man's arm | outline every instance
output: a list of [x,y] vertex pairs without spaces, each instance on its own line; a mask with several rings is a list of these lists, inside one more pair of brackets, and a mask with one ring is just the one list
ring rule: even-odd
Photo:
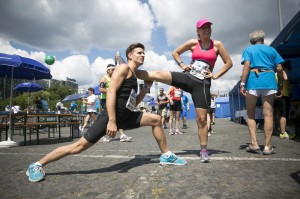
[[100,81],[100,86],[99,87],[100,93],[107,93],[106,87],[107,79],[103,76]]
[[145,81],[144,87],[136,97],[136,106],[141,102],[148,91],[150,91],[150,87],[151,87],[153,82],[151,81]]

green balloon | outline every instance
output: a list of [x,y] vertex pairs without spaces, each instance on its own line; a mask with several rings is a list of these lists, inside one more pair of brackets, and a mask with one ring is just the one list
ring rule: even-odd
[[50,65],[54,64],[55,60],[55,58],[51,55],[47,55],[45,59],[45,63],[49,65]]

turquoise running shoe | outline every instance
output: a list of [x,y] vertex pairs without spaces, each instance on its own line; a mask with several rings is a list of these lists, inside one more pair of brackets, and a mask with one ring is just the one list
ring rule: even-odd
[[43,166],[38,165],[34,163],[32,163],[28,168],[27,172],[26,170],[26,174],[29,178],[29,181],[34,182],[38,182],[44,180],[45,176],[45,173],[42,167]]
[[186,160],[185,160],[182,158],[178,157],[174,154],[173,154],[168,157],[164,156],[166,155],[161,155],[160,158],[160,165],[170,165],[183,166],[187,164]]

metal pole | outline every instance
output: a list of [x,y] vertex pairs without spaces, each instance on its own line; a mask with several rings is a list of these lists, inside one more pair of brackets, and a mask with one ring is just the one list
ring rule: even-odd
[[279,27],[281,29],[279,29],[281,33],[282,28],[283,30],[282,16],[281,9],[281,5],[280,0],[277,0],[278,8],[279,23]]

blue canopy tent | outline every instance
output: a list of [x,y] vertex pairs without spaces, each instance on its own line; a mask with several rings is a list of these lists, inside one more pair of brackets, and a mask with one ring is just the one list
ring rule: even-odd
[[300,100],[300,41],[300,10],[293,18],[284,28],[274,40],[270,45],[271,46],[275,48],[283,58],[286,61],[291,61],[291,70],[288,72],[289,82],[292,86],[292,90],[290,94],[291,95],[291,99],[292,101],[296,101]]
[[[240,91],[240,81],[237,82],[237,83],[229,93],[229,97],[230,111],[230,117],[232,121],[234,121],[238,118],[240,118],[242,117],[238,115],[240,113],[236,111],[240,111],[246,109],[246,107],[245,98],[241,95],[239,91]],[[239,122],[241,122],[240,120]],[[236,114],[237,113],[237,116]]]
[[215,104],[216,102],[215,117],[218,118],[226,118],[230,117],[230,112],[229,97],[218,97],[217,99],[216,97]]

